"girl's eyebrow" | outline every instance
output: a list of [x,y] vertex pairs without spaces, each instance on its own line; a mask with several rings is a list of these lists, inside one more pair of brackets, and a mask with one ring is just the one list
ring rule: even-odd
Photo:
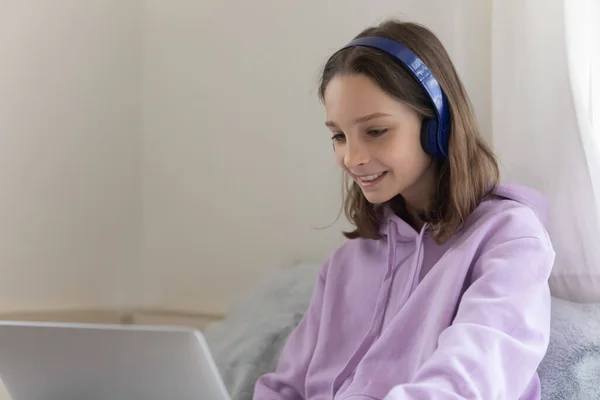
[[[376,112],[376,113],[369,114],[365,116],[360,117],[354,120],[354,124],[364,123],[376,118],[387,116],[391,116],[388,114],[380,112]],[[332,121],[327,121],[326,120],[325,125],[329,127],[337,127],[336,123]]]

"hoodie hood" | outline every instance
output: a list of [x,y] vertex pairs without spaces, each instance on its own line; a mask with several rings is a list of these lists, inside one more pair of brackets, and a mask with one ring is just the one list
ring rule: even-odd
[[549,203],[547,199],[544,195],[532,188],[516,184],[501,184],[496,192],[496,197],[505,199],[512,200],[529,207],[535,212],[542,223],[547,227],[549,215]]
[[[505,183],[499,185],[495,193],[495,200],[511,200],[526,206],[532,209],[546,228],[548,224],[548,200],[543,194],[529,187],[513,183]],[[394,224],[398,236],[397,240],[406,241],[414,240],[421,233],[418,232],[404,220],[395,214],[391,208],[386,205],[384,211],[384,223],[381,224],[380,231],[386,237],[389,233],[390,225]]]

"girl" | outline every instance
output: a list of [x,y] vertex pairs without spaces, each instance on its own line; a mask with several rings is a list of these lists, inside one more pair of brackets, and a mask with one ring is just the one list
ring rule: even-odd
[[540,399],[540,385],[536,370],[548,347],[550,322],[550,294],[547,282],[554,259],[553,248],[541,220],[545,217],[540,195],[526,188],[498,185],[499,173],[493,153],[480,136],[466,92],[442,44],[428,29],[415,24],[390,21],[362,32],[353,42],[333,55],[324,66],[320,88],[337,162],[351,180],[345,199],[345,213],[356,229],[345,234],[350,240],[330,256],[320,273],[309,309],[283,349],[277,370],[260,378],[255,387],[255,400],[336,399],[369,400]]

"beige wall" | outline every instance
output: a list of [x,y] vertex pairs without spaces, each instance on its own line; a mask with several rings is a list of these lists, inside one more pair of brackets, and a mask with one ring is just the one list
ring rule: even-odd
[[315,88],[318,71],[327,56],[363,28],[388,15],[417,20],[431,26],[447,46],[471,94],[485,130],[489,132],[489,3],[464,0],[390,0],[366,3],[362,0],[303,1],[93,0],[0,1],[0,265],[0,310],[124,307],[136,305],[152,308],[223,313],[230,299],[264,268],[297,258],[321,260],[341,242],[340,223],[322,231],[313,228],[333,223],[340,206],[340,175],[334,163]]
[[140,7],[137,1],[105,0],[41,0],[37,1],[0,1],[0,311],[13,310],[113,307],[137,300],[129,289],[133,275],[139,273],[140,201],[140,26]]

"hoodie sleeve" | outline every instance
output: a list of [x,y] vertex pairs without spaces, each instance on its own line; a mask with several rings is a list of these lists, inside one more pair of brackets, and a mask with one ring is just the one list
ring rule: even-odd
[[423,365],[410,383],[395,386],[384,400],[402,400],[517,399],[524,395],[547,349],[550,329],[550,294],[547,282],[554,259],[554,252],[549,241],[534,237],[524,237],[504,242],[486,251],[474,264],[472,283],[462,298],[453,324],[440,334],[437,349]]
[[299,324],[290,335],[286,344],[282,350],[277,367],[275,372],[264,375],[256,382],[253,400],[296,400],[305,399],[305,380],[309,364],[315,349],[320,322],[325,284],[326,264],[319,275],[308,309]]

